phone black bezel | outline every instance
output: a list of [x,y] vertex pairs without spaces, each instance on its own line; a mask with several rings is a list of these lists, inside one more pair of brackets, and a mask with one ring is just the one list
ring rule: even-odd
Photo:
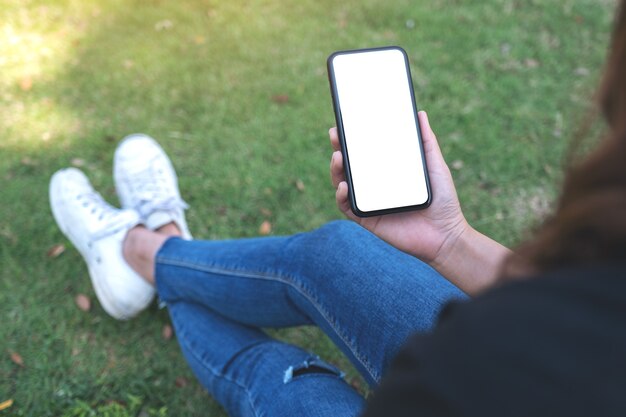
[[[432,201],[432,194],[423,145],[421,130],[421,126],[419,122],[408,56],[405,50],[398,46],[386,46],[380,47],[337,51],[331,54],[327,60],[327,69],[338,134],[343,158],[344,170],[348,186],[350,206],[354,214],[360,217],[368,217],[380,215],[424,209],[428,207]],[[361,211],[357,205],[353,186],[348,154],[339,102],[333,65],[333,60],[336,56],[340,55],[369,52],[383,51],[386,50],[398,50],[403,54],[408,78],[414,117],[417,129],[417,135],[421,153],[421,157],[428,197],[426,202],[419,205],[403,206],[371,211]]]

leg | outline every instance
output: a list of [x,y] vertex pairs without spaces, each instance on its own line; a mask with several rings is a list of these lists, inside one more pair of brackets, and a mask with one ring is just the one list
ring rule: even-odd
[[258,329],[233,322],[200,305],[180,301],[168,303],[168,307],[182,351],[196,376],[212,395],[227,411],[231,416],[312,416],[316,417],[335,416],[356,416],[362,410],[364,401],[343,379],[339,372],[332,366],[296,347],[272,339]]
[[224,241],[185,241],[173,238],[166,241],[156,256],[156,281],[159,294],[167,304],[182,301],[204,305],[228,319],[252,326],[278,327],[314,323],[321,327],[348,356],[371,384],[377,384],[390,360],[404,341],[412,332],[429,330],[443,304],[451,299],[465,298],[464,294],[424,263],[395,249],[352,222],[339,221],[331,223],[315,231],[292,236]]
[[156,231],[151,231],[143,226],[138,226],[130,229],[124,241],[122,249],[123,255],[128,264],[147,281],[154,286],[155,284],[154,273],[155,265],[154,261],[157,253],[166,241],[171,237],[181,237],[180,231],[173,224],[169,224]]
[[[154,249],[148,256],[147,278],[155,276],[160,297],[170,304],[178,301],[193,302],[208,307],[222,316],[241,323],[256,326],[280,326],[310,323],[318,324],[353,361],[371,383],[377,382],[390,359],[411,332],[429,329],[443,303],[452,298],[464,297],[463,293],[425,264],[394,249],[360,227],[348,222],[334,222],[313,232],[282,238],[252,239],[221,242],[191,242],[173,238],[166,241],[156,256],[156,271],[152,270],[155,257]],[[175,173],[169,159],[154,140],[143,135],[136,135],[125,139],[116,151],[114,167],[116,187],[123,205],[137,211],[150,230],[172,221],[183,231],[187,231],[183,210],[186,206],[180,196]],[[125,251],[127,260],[135,267],[133,254]]]

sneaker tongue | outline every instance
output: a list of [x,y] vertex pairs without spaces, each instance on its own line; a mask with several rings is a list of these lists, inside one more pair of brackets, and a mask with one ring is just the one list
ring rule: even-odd
[[147,217],[145,221],[146,227],[151,230],[155,230],[175,220],[175,216],[171,212],[165,211],[155,211]]
[[155,195],[150,199],[143,200],[143,201],[137,209],[142,217],[147,218],[156,212],[163,212],[167,214],[171,217],[175,216],[177,211],[186,209],[188,206],[183,200],[174,196],[170,196],[164,199],[159,199],[159,196]]
[[139,223],[139,219],[137,215],[131,215],[126,212],[120,212],[108,218],[106,223],[97,231],[93,234],[92,239],[95,241],[118,233],[122,231],[126,234],[126,231]]

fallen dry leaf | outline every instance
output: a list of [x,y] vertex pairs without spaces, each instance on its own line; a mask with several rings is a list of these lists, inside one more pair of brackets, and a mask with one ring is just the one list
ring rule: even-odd
[[23,157],[20,161],[20,163],[24,166],[32,167],[36,166],[36,163],[29,157]]
[[363,388],[362,387],[360,380],[356,378],[351,378],[348,383],[358,391],[359,391]]
[[71,165],[77,167],[84,167],[86,162],[85,161],[84,159],[78,158],[73,158],[71,161]]
[[302,192],[305,190],[305,186],[302,180],[301,179],[297,179],[295,184],[297,189]]
[[78,294],[75,298],[75,302],[77,306],[81,311],[88,312],[91,308],[91,302],[89,297],[84,294]]
[[590,74],[590,70],[588,68],[582,67],[580,67],[575,70],[575,74],[579,76],[587,76]]
[[289,102],[289,96],[285,94],[280,94],[272,96],[272,101],[279,104],[284,104],[288,102]]
[[29,91],[31,90],[33,85],[33,81],[31,77],[30,76],[26,76],[21,79],[20,78],[19,85],[20,89],[24,91]]
[[125,405],[125,403],[119,400],[113,399],[107,399],[109,400],[105,400],[104,404],[108,406],[113,405],[118,405],[122,407],[126,406]]
[[259,228],[259,233],[262,235],[267,235],[271,233],[272,227],[271,223],[270,222],[266,220],[267,221],[263,221]]
[[56,244],[49,249],[46,254],[48,258],[56,258],[62,254],[65,250],[66,249],[65,245],[61,244]]
[[337,24],[340,29],[345,29],[348,25],[348,21],[346,13],[341,13],[341,15],[339,16]]
[[527,68],[536,68],[540,65],[538,61],[534,59],[530,58],[524,60],[524,63]]
[[456,160],[451,163],[451,167],[456,170],[459,170],[463,168],[464,166],[464,162],[461,160]]
[[390,30],[387,30],[383,32],[384,39],[391,40],[396,38],[396,33]]
[[173,334],[173,330],[171,326],[172,325],[167,324],[163,326],[162,331],[162,338],[165,340],[169,340],[172,338]]
[[160,31],[164,30],[168,30],[172,28],[173,27],[173,23],[169,20],[166,20],[168,19],[157,22],[155,25],[155,30]]
[[10,357],[12,362],[21,367],[24,367],[24,363],[23,359],[19,353],[13,351],[9,351]]
[[0,411],[8,408],[12,406],[13,405],[13,401],[14,400],[10,399],[2,402],[0,402]]
[[176,387],[181,388],[186,387],[188,384],[188,380],[184,377],[180,376],[175,379],[175,383]]
[[544,171],[547,175],[552,175],[554,171],[552,167],[549,165],[545,164],[543,167]]
[[0,237],[5,238],[9,243],[13,244],[17,243],[18,239],[15,233],[14,233],[10,230],[7,228],[2,228],[4,229],[0,229]]

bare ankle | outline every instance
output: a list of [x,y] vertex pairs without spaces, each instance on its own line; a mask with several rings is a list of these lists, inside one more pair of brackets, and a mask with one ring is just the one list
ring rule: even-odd
[[137,246],[137,241],[140,237],[147,229],[142,225],[137,225],[128,231],[126,235],[122,244],[122,252],[123,256],[127,262],[131,263],[131,260],[137,256],[136,250]]
[[147,281],[154,286],[154,264],[156,253],[167,238],[166,236],[153,232],[142,226],[137,226],[129,230],[122,245],[122,254],[129,266]]
[[182,233],[178,226],[173,222],[169,222],[171,223],[166,224],[155,230],[158,233],[170,236],[182,236]]

